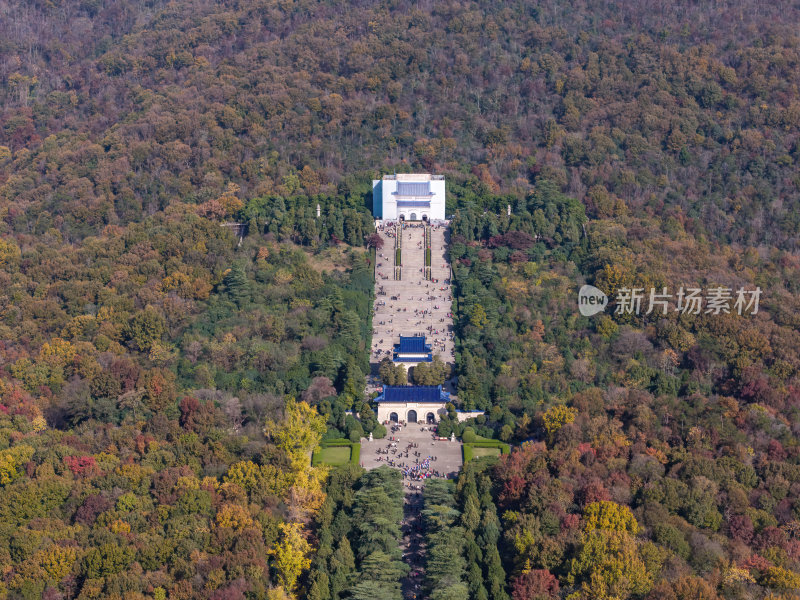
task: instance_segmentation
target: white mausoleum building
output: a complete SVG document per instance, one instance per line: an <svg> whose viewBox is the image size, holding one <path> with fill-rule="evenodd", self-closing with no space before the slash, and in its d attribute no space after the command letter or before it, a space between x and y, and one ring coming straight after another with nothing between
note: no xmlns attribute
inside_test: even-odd
<svg viewBox="0 0 800 600"><path fill-rule="evenodd" d="M445 220L445 181L443 175L421 174L396 174L383 176L381 180L373 180L373 214L376 219L391 221L399 220L410 221L436 221Z"/></svg>

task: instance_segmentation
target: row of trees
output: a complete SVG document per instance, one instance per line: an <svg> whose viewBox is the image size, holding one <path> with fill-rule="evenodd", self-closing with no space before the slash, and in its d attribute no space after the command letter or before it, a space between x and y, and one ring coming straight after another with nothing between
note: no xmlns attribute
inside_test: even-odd
<svg viewBox="0 0 800 600"><path fill-rule="evenodd" d="M460 512L456 509L452 481L434 479L426 482L423 495L424 508L422 512L422 519L425 531L425 585L427 596L434 600L464 598L468 596L465 580L466 572L466 561L464 555L464 529L457 523Z"/></svg>
<svg viewBox="0 0 800 600"><path fill-rule="evenodd" d="M432 598L472 598L482 600L508 600L506 574L503 568L498 548L501 532L501 527L491 492L492 482L483 471L489 465L484 461L471 462L460 475L456 487L450 481L434 480L427 483L424 494L425 506L423 513L426 530L427 557L426 572L426 582Z"/></svg>
<svg viewBox="0 0 800 600"><path fill-rule="evenodd" d="M361 189L349 191L347 196L327 196L323 195L305 196L294 196L285 199L279 196L259 197L250 199L235 216L247 225L250 232L263 233L280 241L290 241L317 250L328 245L344 242L352 246L361 246L374 230L374 223L370 212L371 206L368 201L372 194ZM317 206L321 216L317 217Z"/></svg>
<svg viewBox="0 0 800 600"><path fill-rule="evenodd" d="M443 361L439 355L434 355L433 360L429 363L422 362L416 365L411 372L411 382L416 385L432 386L441 385L450 377L450 366ZM403 386L409 383L408 372L403 364L395 364L390 357L384 357L379 364L379 376L382 384L392 386Z"/></svg>
<svg viewBox="0 0 800 600"><path fill-rule="evenodd" d="M313 561L309 578L310 585L307 597L316 600L336 600L347 598L362 600L398 600L402 598L400 580L409 569L402 561L400 543L402 536L400 525L403 513L403 489L399 471L385 467L366 472L359 468L349 466L337 469L332 473L327 486L327 497L317 520L319 546Z"/></svg>

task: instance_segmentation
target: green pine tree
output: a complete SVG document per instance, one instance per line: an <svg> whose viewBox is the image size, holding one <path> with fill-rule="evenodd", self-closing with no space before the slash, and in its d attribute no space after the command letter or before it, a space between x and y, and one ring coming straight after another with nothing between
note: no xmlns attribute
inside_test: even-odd
<svg viewBox="0 0 800 600"><path fill-rule="evenodd" d="M251 295L250 283L244 268L240 263L235 263L224 277L223 284L226 292L236 303L240 307L249 302Z"/></svg>
<svg viewBox="0 0 800 600"><path fill-rule="evenodd" d="M342 537L338 547L331 558L330 563L330 595L332 599L337 600L342 597L342 593L348 589L355 570L355 557L352 551L349 541L346 537Z"/></svg>

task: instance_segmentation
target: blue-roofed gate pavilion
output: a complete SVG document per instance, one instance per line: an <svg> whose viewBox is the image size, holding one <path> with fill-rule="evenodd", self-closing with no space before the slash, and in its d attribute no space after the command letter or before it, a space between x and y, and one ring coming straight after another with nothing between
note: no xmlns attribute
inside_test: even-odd
<svg viewBox="0 0 800 600"><path fill-rule="evenodd" d="M438 421L439 417L445 410L445 406L450 400L450 394L442 389L442 386L386 386L376 400L378 422L392 421L391 415L395 413L400 416L400 420L409 423L415 423L419 421L428 423L428 415L432 413L434 421Z"/></svg>

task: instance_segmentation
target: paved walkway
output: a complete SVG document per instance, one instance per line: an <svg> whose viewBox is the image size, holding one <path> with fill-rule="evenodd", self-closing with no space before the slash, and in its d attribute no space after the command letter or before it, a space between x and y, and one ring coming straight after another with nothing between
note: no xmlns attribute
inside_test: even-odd
<svg viewBox="0 0 800 600"><path fill-rule="evenodd" d="M409 600L415 600L422 597L421 593L424 580L425 547L423 521L421 514L424 506L422 494L422 490L406 493L404 507L404 516L401 526L403 534L402 545L403 559L410 569L408 575L401 580L401 586L403 598Z"/></svg>
<svg viewBox="0 0 800 600"><path fill-rule="evenodd" d="M441 477L456 476L462 465L462 442L438 441L434 439L434 434L430 427L422 424L411 424L404 426L396 425L388 431L387 438L375 440L371 442L366 439L361 439L361 466L369 470L385 465L401 470L412 468L429 457L433 457L428 470ZM413 484L420 483L409 477L404 477L404 484L407 489L413 489Z"/></svg>
<svg viewBox="0 0 800 600"><path fill-rule="evenodd" d="M395 229L379 231L384 241L384 246L377 256L378 262L375 290L376 303L373 318L373 340L371 360L374 373L382 357L392 355L393 345L399 341L399 336L425 335L433 348L433 353L439 355L446 362L452 364L454 360L454 348L451 317L452 299L449 282L450 272L446 257L446 246L450 231L443 227L433 227L431 237L432 281L425 280L423 271L425 257L424 244L424 227L411 225L403 228L403 239L401 253L402 277L399 281L392 278L395 256L393 234Z"/></svg>
<svg viewBox="0 0 800 600"><path fill-rule="evenodd" d="M395 264L395 227L378 231L385 242L377 257L375 292L376 302L373 315L372 376L376 376L381 359L392 354L393 346L401 336L425 335L434 352L452 366L454 359L454 346L452 329L450 271L446 256L449 228L442 226L431 227L431 260L430 279L425 278L425 228L421 223L402 227L400 269ZM411 424L405 426L395 425L389 432L387 439L373 441L361 440L361 465L367 469L374 469L387 464L404 472L403 484L405 491L402 550L404 562L410 567L410 572L402 581L403 599L410 600L422 598L425 555L423 523L421 513L423 507L422 490L427 480L418 475L423 471L430 477L451 478L456 476L462 465L462 442L438 441L429 427L421 424ZM448 380L444 387L455 394L453 382Z"/></svg>

